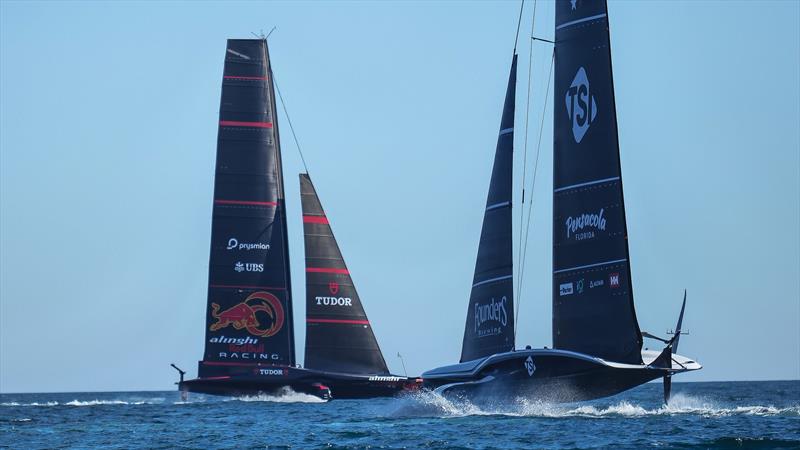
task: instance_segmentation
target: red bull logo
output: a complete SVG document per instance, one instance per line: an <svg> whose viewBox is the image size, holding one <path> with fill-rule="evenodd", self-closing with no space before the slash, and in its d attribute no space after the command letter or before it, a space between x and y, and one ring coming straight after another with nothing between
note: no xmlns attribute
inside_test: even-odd
<svg viewBox="0 0 800 450"><path fill-rule="evenodd" d="M276 334L281 330L284 323L284 312L280 300L271 293L262 291L251 294L242 302L220 312L220 306L216 303L212 303L212 317L217 321L209 327L210 331L217 331L232 325L235 330L245 329L252 335L263 337L270 337ZM262 320L267 319L270 325L262 324L259 316Z"/></svg>

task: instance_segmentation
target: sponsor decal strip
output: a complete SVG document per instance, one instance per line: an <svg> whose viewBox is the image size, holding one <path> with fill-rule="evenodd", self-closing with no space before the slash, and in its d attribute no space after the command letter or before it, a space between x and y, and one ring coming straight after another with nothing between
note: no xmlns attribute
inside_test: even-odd
<svg viewBox="0 0 800 450"><path fill-rule="evenodd" d="M345 274L349 274L348 269L330 268L323 268L307 267L306 270L307 273L324 273Z"/></svg>
<svg viewBox="0 0 800 450"><path fill-rule="evenodd" d="M503 202L497 203L487 206L486 211L488 211L508 206L512 206L510 201L507 201Z"/></svg>
<svg viewBox="0 0 800 450"><path fill-rule="evenodd" d="M558 30L577 24L598 19L606 17L605 13L596 15L583 18L564 23L556 27L556 30Z"/></svg>
<svg viewBox="0 0 800 450"><path fill-rule="evenodd" d="M499 133L500 136L507 134L513 133L513 127L511 128L502 129Z"/></svg>
<svg viewBox="0 0 800 450"><path fill-rule="evenodd" d="M260 122L238 121L234 121L220 120L220 126L237 127L244 127L267 128L272 128L273 126L272 122Z"/></svg>
<svg viewBox="0 0 800 450"><path fill-rule="evenodd" d="M223 76L224 79L241 80L267 80L267 78L265 77L244 76L243 76Z"/></svg>
<svg viewBox="0 0 800 450"><path fill-rule="evenodd" d="M571 185L555 189L553 192L555 193L563 191L580 187L588 186L612 181L616 181L620 179L620 177L610 177L612 178L607 178L588 182Z"/></svg>
<svg viewBox="0 0 800 450"><path fill-rule="evenodd" d="M227 200L215 199L214 202L215 205L242 205L265 206L277 206L277 202L250 201L236 200Z"/></svg>
<svg viewBox="0 0 800 450"><path fill-rule="evenodd" d="M228 285L214 284L210 284L209 287L214 288L225 288L244 289L248 289L271 290L285 290L288 288L284 287L261 286L249 285Z"/></svg>
<svg viewBox="0 0 800 450"><path fill-rule="evenodd" d="M588 268L619 263L628 261L625 259L617 259L619 260L606 261L587 265L574 267L565 269L557 270L553 272L554 274L571 271Z"/></svg>
<svg viewBox="0 0 800 450"><path fill-rule="evenodd" d="M251 363L245 362L235 362L213 361L202 361L202 364L206 365L227 366L259 366L278 367L282 367L272 364Z"/></svg>
<svg viewBox="0 0 800 450"><path fill-rule="evenodd" d="M506 280L507 279L511 279L513 275L507 275L505 276L497 277L489 279L473 284L473 288L481 285L498 281Z"/></svg>
<svg viewBox="0 0 800 450"><path fill-rule="evenodd" d="M308 223L329 224L329 223L328 219L324 216L303 215L303 223Z"/></svg>
<svg viewBox="0 0 800 450"><path fill-rule="evenodd" d="M306 323L326 323L349 324L356 324L369 325L369 320L356 320L334 319L325 319L307 318Z"/></svg>

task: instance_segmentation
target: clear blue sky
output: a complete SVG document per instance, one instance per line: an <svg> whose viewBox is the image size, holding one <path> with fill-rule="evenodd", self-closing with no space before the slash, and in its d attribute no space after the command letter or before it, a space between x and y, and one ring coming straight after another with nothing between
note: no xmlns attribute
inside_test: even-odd
<svg viewBox="0 0 800 450"><path fill-rule="evenodd" d="M174 362L194 373L202 351L213 176L220 89L226 39L278 27L270 39L274 68L313 176L391 370L403 373L396 352L401 351L411 374L458 360L477 246L519 8L519 2L188 3L0 2L0 392L171 389L176 376L167 363ZM706 368L680 380L798 379L800 374L800 5L797 1L752 2L628 1L609 4L613 58L635 298L641 329L660 334L674 325L684 287L690 292L685 323L692 334L681 340L681 353L698 358ZM518 345L550 346L552 102L547 110L519 322ZM282 115L294 296L303 299L302 242L297 174L302 168ZM540 123L550 47L539 42L534 46L531 124ZM539 2L535 33L546 38L553 35L553 3ZM522 38L517 128L521 129L529 42ZM303 349L303 301L295 305L298 349ZM516 133L517 169L521 169L523 133ZM528 162L532 162L538 130L531 126ZM530 30L531 1L522 28Z"/></svg>

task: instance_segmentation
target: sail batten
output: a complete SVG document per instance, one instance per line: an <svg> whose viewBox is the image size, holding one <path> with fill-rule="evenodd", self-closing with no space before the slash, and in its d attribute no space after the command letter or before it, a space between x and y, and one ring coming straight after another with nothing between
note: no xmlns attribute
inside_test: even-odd
<svg viewBox="0 0 800 450"><path fill-rule="evenodd" d="M621 173L606 1L563 0L556 3L554 142L553 198L553 348L575 351L618 362L641 364L642 339L634 309Z"/></svg>
<svg viewBox="0 0 800 450"><path fill-rule="evenodd" d="M515 53L512 61L495 153L494 161L484 215L462 345L461 362L468 361L513 349L514 345L512 216L513 142L516 83L516 71L517 57Z"/></svg>
<svg viewBox="0 0 800 450"><path fill-rule="evenodd" d="M199 373L203 377L206 365L237 364L244 362L290 366L295 364L292 324L291 289L288 267L288 242L286 232L285 205L274 99L269 81L270 68L266 40L228 40L227 45L221 96L213 202L205 350Z"/></svg>
<svg viewBox="0 0 800 450"><path fill-rule="evenodd" d="M305 368L332 372L361 374L389 374L388 369L351 277L310 177L306 174L300 174L300 181L305 247L306 299L306 333Z"/></svg>

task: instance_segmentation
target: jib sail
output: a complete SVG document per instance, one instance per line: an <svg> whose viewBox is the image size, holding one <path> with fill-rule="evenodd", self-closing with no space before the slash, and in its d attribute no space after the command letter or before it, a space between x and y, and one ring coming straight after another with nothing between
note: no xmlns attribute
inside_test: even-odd
<svg viewBox="0 0 800 450"><path fill-rule="evenodd" d="M205 353L199 369L202 377L204 366L250 363L291 365L295 363L291 290L289 274L285 203L276 112L267 44L263 39L248 40L228 40L222 85L213 206Z"/></svg>
<svg viewBox="0 0 800 450"><path fill-rule="evenodd" d="M606 1L559 0L556 7L555 41L554 174L553 221L553 344L555 348L578 351L613 361L641 364L642 339L634 309L620 163Z"/></svg>
<svg viewBox="0 0 800 450"><path fill-rule="evenodd" d="M516 53L513 58L506 94L482 228L462 347L461 362L468 361L501 352L509 351L514 348L512 220L513 141L514 127L516 72L517 58Z"/></svg>
<svg viewBox="0 0 800 450"><path fill-rule="evenodd" d="M300 174L300 181L305 243L306 291L306 333L305 368L335 372L363 374L387 374L388 370L372 329L314 187L307 174Z"/></svg>

